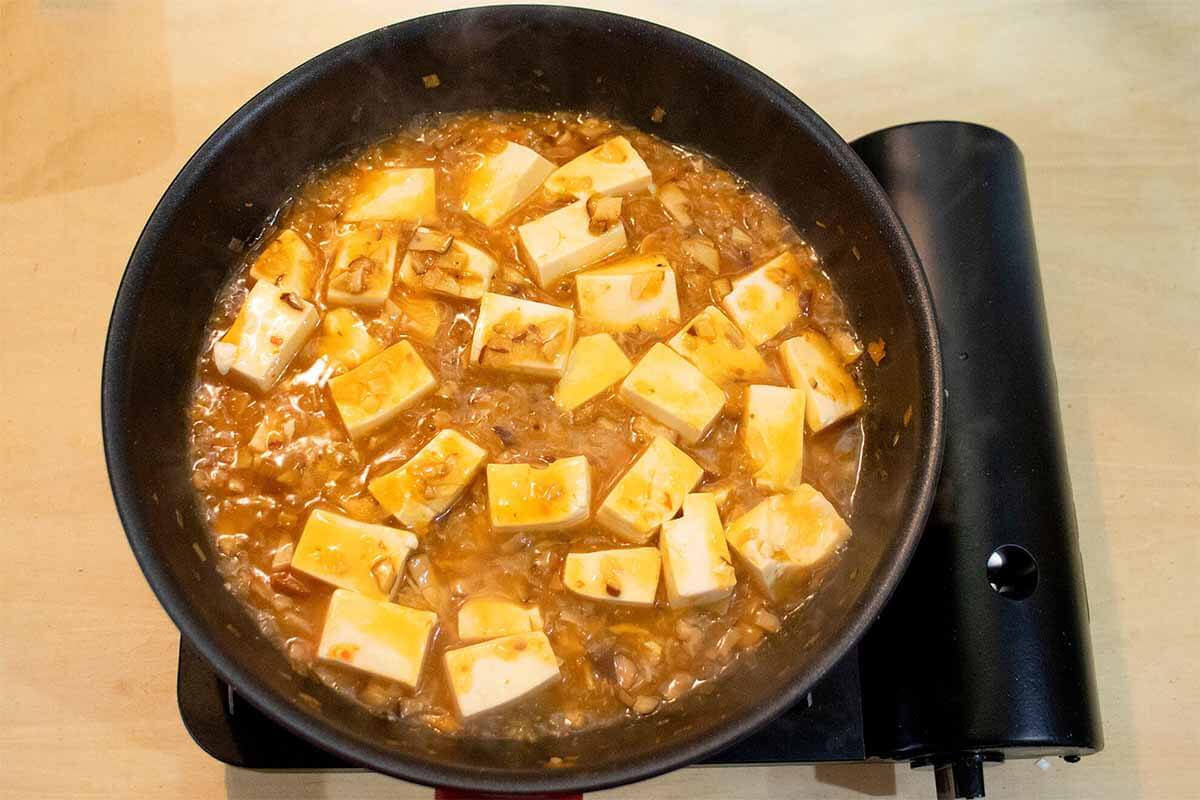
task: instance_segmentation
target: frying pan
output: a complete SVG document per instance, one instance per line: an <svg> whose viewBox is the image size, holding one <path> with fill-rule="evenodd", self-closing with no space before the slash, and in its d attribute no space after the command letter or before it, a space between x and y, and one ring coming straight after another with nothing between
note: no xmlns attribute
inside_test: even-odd
<svg viewBox="0 0 1200 800"><path fill-rule="evenodd" d="M239 693L287 728L348 761L419 783L484 792L554 792L591 790L639 780L686 764L734 742L794 703L856 642L880 611L909 560L931 505L942 448L942 383L934 314L922 269L904 230L873 177L841 138L801 101L753 67L692 37L636 19L565 7L506 6L442 13L390 26L345 43L296 68L251 99L208 139L166 190L134 248L115 301L105 350L102 383L103 438L113 495L132 549L151 586L182 634ZM656 714L555 740L511 741L446 736L421 725L382 720L293 669L256 627L206 560L209 545L189 476L185 412L204 327L218 291L253 238L306 170L386 135L419 113L491 109L581 109L609 115L710 155L772 198L821 255L864 340L884 339L888 354L879 367L864 370L866 448L851 517L854 537L814 598L750 658L742 660L706 693L694 692ZM428 89L421 77L435 74L441 85ZM556 755L564 766L545 766Z"/></svg>

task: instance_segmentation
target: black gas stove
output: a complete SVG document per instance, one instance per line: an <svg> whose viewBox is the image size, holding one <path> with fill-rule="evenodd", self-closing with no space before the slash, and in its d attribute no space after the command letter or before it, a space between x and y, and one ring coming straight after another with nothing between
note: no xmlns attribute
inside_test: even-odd
<svg viewBox="0 0 1200 800"><path fill-rule="evenodd" d="M983 797L983 764L1013 758L1062 757L1073 763L1103 746L1091 658L1088 611L1022 157L1014 142L994 130L965 123L931 122L892 127L857 140L853 146L887 191L925 266L938 315L944 359L947 434L942 473L934 509L913 562L888 606L864 639L796 706L756 733L706 760L713 764L821 763L881 759L934 768L938 797ZM180 647L178 702L186 728L205 751L228 764L257 769L324 769L350 766L280 728L229 688L186 643Z"/></svg>

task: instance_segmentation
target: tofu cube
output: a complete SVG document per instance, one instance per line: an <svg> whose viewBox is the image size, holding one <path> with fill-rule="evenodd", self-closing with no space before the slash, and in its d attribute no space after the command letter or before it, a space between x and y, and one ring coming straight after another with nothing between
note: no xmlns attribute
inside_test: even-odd
<svg viewBox="0 0 1200 800"><path fill-rule="evenodd" d="M233 324L213 346L213 362L222 375L230 373L238 380L264 392L274 385L317 326L319 318L316 308L293 292L286 291L268 282L260 281L251 288Z"/></svg>
<svg viewBox="0 0 1200 800"><path fill-rule="evenodd" d="M737 581L721 522L716 496L709 493L696 493L685 496L682 516L663 523L659 540L664 580L670 605L676 607L706 604L728 597Z"/></svg>
<svg viewBox="0 0 1200 800"><path fill-rule="evenodd" d="M432 632L438 620L435 613L378 600L339 588L332 594L318 648L318 657L323 660L347 666L416 688L419 681Z"/></svg>
<svg viewBox="0 0 1200 800"><path fill-rule="evenodd" d="M754 479L758 487L774 492L796 491L803 484L802 471L803 467L806 396L802 390L792 388L766 385L750 385L746 391L742 431L746 449L756 468Z"/></svg>
<svg viewBox="0 0 1200 800"><path fill-rule="evenodd" d="M724 386L732 383L769 380L772 373L767 363L736 326L716 306L708 306L699 313L667 342L670 347L688 360L713 381Z"/></svg>
<svg viewBox="0 0 1200 800"><path fill-rule="evenodd" d="M401 340L353 369L330 380L331 395L343 422L352 439L359 439L377 430L429 395L437 384L436 379L409 342Z"/></svg>
<svg viewBox="0 0 1200 800"><path fill-rule="evenodd" d="M389 600L400 584L408 555L418 546L417 538L410 532L381 525L366 523L320 509L312 511L294 548L290 565L293 569L342 589L347 589L377 600Z"/></svg>
<svg viewBox="0 0 1200 800"><path fill-rule="evenodd" d="M498 264L491 255L455 236L453 242L445 253L406 251L400 266L400 280L410 288L463 299L478 300L487 292Z"/></svg>
<svg viewBox="0 0 1200 800"><path fill-rule="evenodd" d="M791 385L806 393L806 417L809 428L815 433L859 411L864 403L863 393L826 338L816 331L806 330L799 335L786 341L780 346L779 351L784 370Z"/></svg>
<svg viewBox="0 0 1200 800"><path fill-rule="evenodd" d="M469 642L543 630L543 621L537 606L527 606L502 598L481 596L467 599L459 609L457 620L458 636L461 641Z"/></svg>
<svg viewBox="0 0 1200 800"><path fill-rule="evenodd" d="M554 400L564 410L571 411L611 387L625 377L634 366L610 334L602 333L579 338L571 352L563 374L554 390Z"/></svg>
<svg viewBox="0 0 1200 800"><path fill-rule="evenodd" d="M352 369L381 351L383 346L371 336L361 318L353 311L347 308L337 308L329 311L322 320L316 346L317 356L326 358L330 365L338 371L344 371Z"/></svg>
<svg viewBox="0 0 1200 800"><path fill-rule="evenodd" d="M597 520L600 525L624 540L640 544L649 540L663 522L672 518L679 510L685 497L703 477L703 469L681 450L663 438L656 436L612 488L597 511Z"/></svg>
<svg viewBox="0 0 1200 800"><path fill-rule="evenodd" d="M302 237L292 230L284 229L264 248L249 270L255 280L271 283L286 291L292 291L309 300L313 298L319 268L316 255Z"/></svg>
<svg viewBox="0 0 1200 800"><path fill-rule="evenodd" d="M732 290L721 300L725 310L754 346L758 346L772 338L800 316L800 266L792 252L786 251L763 265L733 280Z"/></svg>
<svg viewBox="0 0 1200 800"><path fill-rule="evenodd" d="M507 636L447 651L445 655L445 665L450 689L461 717L468 718L508 705L558 680L559 676L558 661L544 632L534 631Z"/></svg>
<svg viewBox="0 0 1200 800"><path fill-rule="evenodd" d="M382 475L369 482L368 489L384 509L406 527L423 528L452 506L468 487L483 465L487 455L486 451L464 435L452 429L444 429L437 434L400 468Z"/></svg>
<svg viewBox="0 0 1200 800"><path fill-rule="evenodd" d="M647 189L652 181L651 171L631 143L623 136L615 136L555 170L545 181L545 189L554 194L565 194L585 198L595 194L608 195L627 194Z"/></svg>
<svg viewBox="0 0 1200 800"><path fill-rule="evenodd" d="M486 367L544 378L556 378L562 376L574 342L575 318L572 309L487 292L482 298L472 340L470 363Z"/></svg>
<svg viewBox="0 0 1200 800"><path fill-rule="evenodd" d="M508 140L500 151L485 154L479 167L472 172L466 180L463 196L463 210L486 226L493 226L523 203L545 180L556 168L555 164L527 147Z"/></svg>
<svg viewBox="0 0 1200 800"><path fill-rule="evenodd" d="M660 342L655 344L638 363L621 384L619 396L631 407L679 433L683 442L690 444L699 441L708 431L723 409L726 398L722 389L683 357Z"/></svg>
<svg viewBox="0 0 1200 800"><path fill-rule="evenodd" d="M357 194L351 198L341 220L348 222L375 221L397 221L427 223L437 220L436 180L434 168L399 168L377 170L367 173L360 182Z"/></svg>
<svg viewBox="0 0 1200 800"><path fill-rule="evenodd" d="M675 273L668 260L661 256L633 256L606 267L579 274L576 278L576 288L581 322L587 329L616 332L635 330L650 332L665 332L680 321L680 312Z"/></svg>
<svg viewBox="0 0 1200 800"><path fill-rule="evenodd" d="M653 547L636 547L584 553L569 553L564 561L563 583L569 590L584 597L620 605L654 606L661 569L660 551Z"/></svg>
<svg viewBox="0 0 1200 800"><path fill-rule="evenodd" d="M333 305L379 308L386 302L392 288L398 244L398 232L390 226L365 226L354 230L341 238L330 270L326 293L327 303Z"/></svg>
<svg viewBox="0 0 1200 800"><path fill-rule="evenodd" d="M794 578L833 554L851 535L850 528L824 496L810 485L802 484L796 492L771 496L732 522L726 529L726 538L729 544L745 562L761 585L774 597L779 597L782 588Z"/></svg>
<svg viewBox="0 0 1200 800"><path fill-rule="evenodd" d="M591 222L586 201L581 200L517 227L523 261L533 270L535 279L541 287L548 288L566 275L581 269L623 249L627 242L625 229L620 221L595 234L590 228Z"/></svg>
<svg viewBox="0 0 1200 800"><path fill-rule="evenodd" d="M591 471L587 458L583 455L555 460L552 464L541 468L528 464L488 464L487 469L488 504L492 529L497 532L562 530L585 522L591 514Z"/></svg>

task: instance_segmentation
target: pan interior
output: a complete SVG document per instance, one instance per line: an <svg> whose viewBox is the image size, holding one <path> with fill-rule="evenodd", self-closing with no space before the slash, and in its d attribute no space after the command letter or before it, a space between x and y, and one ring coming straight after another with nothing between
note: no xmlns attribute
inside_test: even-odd
<svg viewBox="0 0 1200 800"><path fill-rule="evenodd" d="M106 351L103 397L105 441L114 493L133 548L158 595L186 636L248 698L291 728L347 758L413 780L479 789L534 790L594 788L659 773L727 743L798 698L856 639L880 605L916 540L932 490L940 445L940 387L931 312L915 258L874 184L846 146L807 108L759 73L704 43L644 22L576 9L507 7L435 15L367 34L305 64L260 94L215 133L172 184L137 245L118 296ZM264 222L263 210L279 207L298 178L317 165L384 136L421 113L496 109L585 109L620 119L714 157L773 199L822 256L864 342L883 337L889 354L879 369L867 370L866 450L852 518L855 536L818 594L784 629L704 693L694 693L657 715L552 741L492 741L442 736L420 724L388 723L293 670L194 549L207 546L187 463L185 413L202 333L218 290ZM427 89L421 76L438 74L438 88ZM559 769L544 768L555 757L566 759ZM656 107L666 112L658 124L650 119Z"/></svg>

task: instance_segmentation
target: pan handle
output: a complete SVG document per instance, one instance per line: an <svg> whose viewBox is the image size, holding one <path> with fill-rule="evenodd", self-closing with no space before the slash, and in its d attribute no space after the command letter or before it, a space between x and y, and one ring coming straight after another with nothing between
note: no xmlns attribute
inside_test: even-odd
<svg viewBox="0 0 1200 800"><path fill-rule="evenodd" d="M435 788L434 796L435 800L519 800L571 800L582 800L582 794L576 793L542 793L530 795L517 795L500 792L475 792L444 788Z"/></svg>

